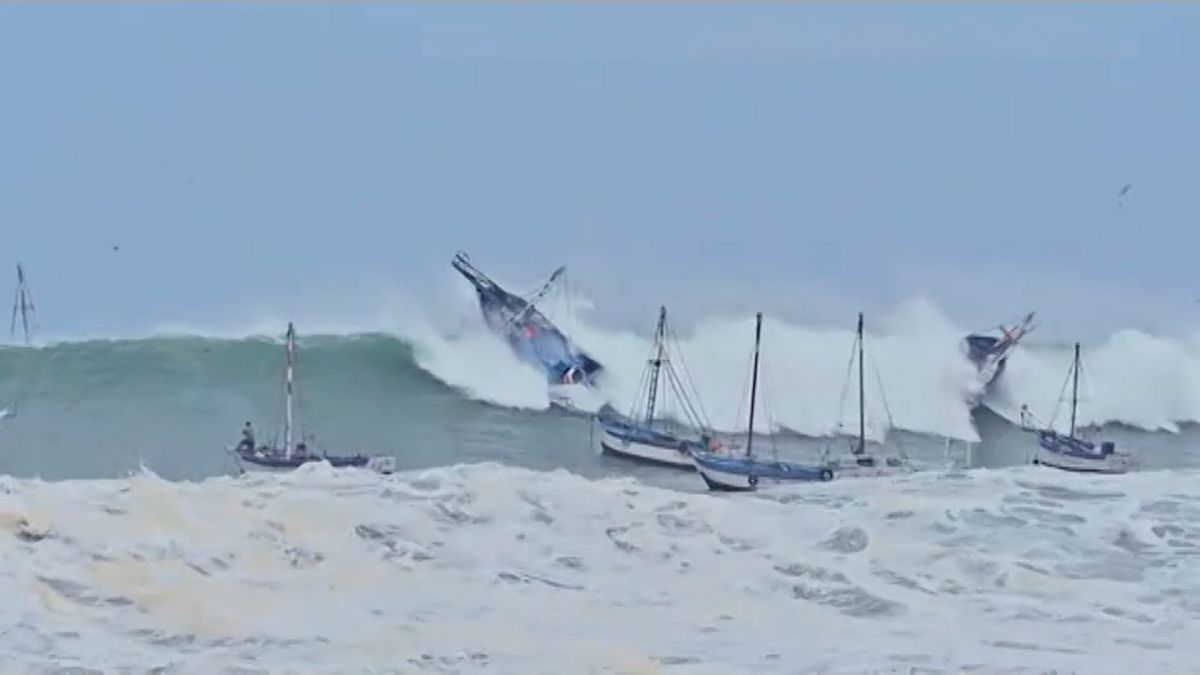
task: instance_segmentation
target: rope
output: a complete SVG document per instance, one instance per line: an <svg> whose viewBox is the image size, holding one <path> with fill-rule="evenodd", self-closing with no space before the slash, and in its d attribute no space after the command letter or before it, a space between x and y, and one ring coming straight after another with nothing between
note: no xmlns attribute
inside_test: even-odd
<svg viewBox="0 0 1200 675"><path fill-rule="evenodd" d="M837 424L835 430L843 429L844 413L850 380L853 374L853 368L856 356L857 348L857 337L851 348L851 353L847 365L846 374L839 399L839 406L837 420Z"/></svg>
<svg viewBox="0 0 1200 675"><path fill-rule="evenodd" d="M668 338L674 343L675 347L674 353L678 356L679 363L683 369L687 384L695 395L694 399L701 415L700 418L705 428L712 429L711 420L703 406L703 403L699 396L698 388L696 386L688 368L681 349L679 340L672 327L668 325L667 330Z"/></svg>
<svg viewBox="0 0 1200 675"><path fill-rule="evenodd" d="M1065 394L1066 389L1070 383L1072 374L1071 369L1069 369L1062 385L1056 404L1049 422L1049 427L1053 427L1057 419Z"/></svg>
<svg viewBox="0 0 1200 675"><path fill-rule="evenodd" d="M895 428L894 420L886 396L881 375L881 369L879 368L872 355L867 355L871 362L873 372L875 376L880 395L888 422L888 429ZM907 453L901 438L897 436L895 443L900 453L901 457L907 459L908 457Z"/></svg>

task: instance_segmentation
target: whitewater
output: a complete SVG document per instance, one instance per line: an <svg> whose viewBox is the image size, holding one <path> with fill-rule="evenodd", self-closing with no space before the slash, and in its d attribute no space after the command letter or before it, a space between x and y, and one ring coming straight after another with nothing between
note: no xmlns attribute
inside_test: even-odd
<svg viewBox="0 0 1200 675"><path fill-rule="evenodd" d="M1200 492L1195 471L1149 472L1123 478L1062 476L1030 468L840 481L765 497L727 498L650 487L632 478L587 479L564 470L539 472L490 463L425 470L387 477L312 464L293 474L169 482L147 472L126 479L56 482L8 479L0 496L3 567L6 666L22 669L77 666L188 672L241 668L289 671L506 672L734 672L999 671L1189 672L1200 653L1193 636L1200 605Z"/></svg>
<svg viewBox="0 0 1200 675"><path fill-rule="evenodd" d="M1188 672L1199 650L1189 638L1200 618L1200 350L1188 340L1128 330L1086 341L1082 418L1134 453L1141 469L1124 477L1084 477L1027 466L1030 437L1013 424L1023 403L1045 421L1053 417L1070 359L1070 345L1029 338L978 408L964 402L980 390L959 343L965 331L927 301L913 301L867 320L867 434L877 443L902 446L932 469L901 478L842 480L754 496L709 496L696 475L631 465L597 454L589 418L550 407L542 374L518 361L464 300L448 321L413 317L346 324L299 319L298 420L332 451L393 454L403 470L389 477L313 464L289 474L237 474L223 450L248 418L268 427L280 413L283 320L235 332L176 328L142 337L50 341L32 349L0 346L0 567L8 592L0 612L5 667L22 672L64 667L201 672L228 670L280 672L959 672ZM782 456L809 456L837 426L854 424L854 393L846 391L854 312L843 325L807 325L768 316L764 327L762 415ZM753 316L707 316L677 325L679 354L715 427L743 430ZM587 407L630 407L649 348L654 306L642 331L605 329L577 301L574 314L553 316L607 368L604 385ZM944 468L947 440L970 448L965 462Z"/></svg>

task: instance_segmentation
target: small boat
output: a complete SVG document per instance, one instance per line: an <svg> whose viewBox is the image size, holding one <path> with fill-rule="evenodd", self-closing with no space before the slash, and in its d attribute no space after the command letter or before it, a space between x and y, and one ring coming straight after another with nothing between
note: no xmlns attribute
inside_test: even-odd
<svg viewBox="0 0 1200 675"><path fill-rule="evenodd" d="M560 267L526 300L504 289L473 265L465 252L459 250L452 260L452 266L466 278L475 288L485 322L492 331L504 337L516 355L523 361L544 371L546 375L551 403L572 408L572 388L594 387L603 369L600 363L583 351L537 309L536 304L550 292L565 272L565 267Z"/></svg>
<svg viewBox="0 0 1200 675"><path fill-rule="evenodd" d="M12 317L10 327L10 337L14 337L17 324L17 318L20 317L23 331L24 343L27 346L31 344L31 327L36 325L36 312L31 293L27 284L22 266L18 263L16 267L17 277L17 284L14 295L14 301L12 309Z"/></svg>
<svg viewBox="0 0 1200 675"><path fill-rule="evenodd" d="M1034 312L1030 312L1021 322L1009 327L999 325L994 332L982 332L969 335L964 338L964 346L967 358L975 366L981 386L980 391L972 403L977 404L983 393L1000 375L1004 370L1008 357L1023 337L1033 329Z"/></svg>
<svg viewBox="0 0 1200 675"><path fill-rule="evenodd" d="M370 456L362 454L342 455L333 455L310 448L305 440L294 442L293 433L295 426L293 411L295 359L295 328L289 321L286 336L285 346L286 356L284 397L283 444L259 445L254 442L252 427L247 421L245 437L237 446L227 448L237 459L260 467L272 469L294 469L307 463L325 461L335 467L365 467L386 475L395 471L395 458L390 456Z"/></svg>
<svg viewBox="0 0 1200 675"><path fill-rule="evenodd" d="M883 455L868 452L865 435L865 410L864 323L863 315L860 311L858 315L854 351L854 359L857 363L858 395L858 434L848 452L833 455L827 448L823 458L826 465L832 469L837 476L878 476L909 472L915 470L905 457L894 455ZM880 387L880 393L886 411L886 400Z"/></svg>
<svg viewBox="0 0 1200 675"><path fill-rule="evenodd" d="M633 407L627 416L621 416L607 406L593 421L599 431L599 445L603 454L655 465L693 470L692 453L696 451L718 451L720 446L713 436L710 425L704 421L703 411L687 392L683 382L687 371L682 374L674 368L668 354L667 344L668 340L667 311L664 305L660 312L654 335L654 342ZM655 417L670 406L672 394L682 417L688 421L686 425Z"/></svg>
<svg viewBox="0 0 1200 675"><path fill-rule="evenodd" d="M1073 360L1069 375L1072 385L1071 410L1069 432L1065 435L1053 429L1053 417L1050 424L1039 429L1034 423L1026 405L1021 408L1021 427L1036 434L1037 440L1032 459L1032 464L1075 472L1117 474L1125 473L1133 467L1133 459L1128 453L1118 452L1113 441L1091 441L1077 436L1077 420L1079 377L1081 368L1080 345L1075 343Z"/></svg>
<svg viewBox="0 0 1200 675"><path fill-rule="evenodd" d="M833 470L827 466L811 465L757 459L753 453L755 409L757 395L762 322L762 312L756 314L755 339L747 437L744 457L737 457L705 451L692 452L692 463L710 490L738 492L754 491L764 484L788 484L813 481L828 481L834 477Z"/></svg>

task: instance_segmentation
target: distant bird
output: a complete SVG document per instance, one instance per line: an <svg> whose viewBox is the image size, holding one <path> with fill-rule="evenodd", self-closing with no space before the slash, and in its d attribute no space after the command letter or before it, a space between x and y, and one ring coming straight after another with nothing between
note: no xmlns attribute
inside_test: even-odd
<svg viewBox="0 0 1200 675"><path fill-rule="evenodd" d="M112 245L112 251L114 252L118 252L121 250L120 249L119 245Z"/></svg>
<svg viewBox="0 0 1200 675"><path fill-rule="evenodd" d="M1121 189L1117 196L1120 197L1124 197L1129 191L1132 187L1132 183L1127 183Z"/></svg>

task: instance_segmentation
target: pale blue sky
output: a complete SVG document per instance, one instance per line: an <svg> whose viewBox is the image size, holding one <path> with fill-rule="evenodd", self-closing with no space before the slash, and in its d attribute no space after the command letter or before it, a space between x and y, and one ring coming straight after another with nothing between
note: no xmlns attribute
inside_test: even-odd
<svg viewBox="0 0 1200 675"><path fill-rule="evenodd" d="M754 307L831 321L924 294L966 326L1039 308L1051 332L1107 330L1124 324L1185 331L1196 322L1200 136L1200 7L1185 5L971 5L587 5L228 4L173 6L0 5L0 264L26 263L47 334L131 333L169 322L218 323L268 308L282 309L381 287L434 298L453 282L447 259L464 247L486 268L529 287L563 261L606 321L648 323L659 300L696 312ZM1115 195L1127 181L1135 184L1121 208Z"/></svg>

